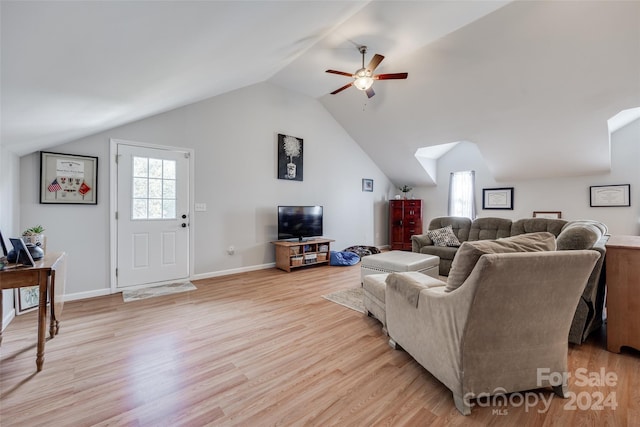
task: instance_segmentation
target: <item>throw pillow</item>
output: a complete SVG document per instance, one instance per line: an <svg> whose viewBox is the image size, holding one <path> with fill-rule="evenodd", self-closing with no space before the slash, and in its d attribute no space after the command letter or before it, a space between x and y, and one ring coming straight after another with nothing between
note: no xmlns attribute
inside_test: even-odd
<svg viewBox="0 0 640 427"><path fill-rule="evenodd" d="M432 240L435 246L446 246L455 247L460 246L460 243L453 231L451 225L439 229L431 230L426 233L428 237Z"/></svg>
<svg viewBox="0 0 640 427"><path fill-rule="evenodd" d="M453 260L445 291L450 292L461 286L471 273L480 257L485 254L496 253L528 252L543 251L550 251L555 250L556 246L555 237L552 233L546 232L538 232L519 235L511 237L494 240L484 240L465 242L460 246Z"/></svg>
<svg viewBox="0 0 640 427"><path fill-rule="evenodd" d="M578 225L573 225L565 227L562 232L558 235L557 242L557 250L572 250L591 249L597 241L601 238L602 234L601 230L595 226L590 224L582 224Z"/></svg>

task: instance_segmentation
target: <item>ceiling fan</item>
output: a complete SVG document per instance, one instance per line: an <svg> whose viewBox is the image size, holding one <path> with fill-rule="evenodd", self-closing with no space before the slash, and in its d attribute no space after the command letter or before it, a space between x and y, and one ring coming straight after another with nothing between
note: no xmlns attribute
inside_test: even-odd
<svg viewBox="0 0 640 427"><path fill-rule="evenodd" d="M355 80L330 93L334 95L352 86L352 85L361 91L365 91L366 95L370 98L375 95L372 85L375 80L404 79L408 78L408 73L402 73L380 74L375 75L372 73L385 57L376 53L365 69L365 54L367 51L367 46L360 46L358 49L362 55L362 68L358 69L354 74L350 73L333 70L326 70L327 73L342 75L351 77Z"/></svg>

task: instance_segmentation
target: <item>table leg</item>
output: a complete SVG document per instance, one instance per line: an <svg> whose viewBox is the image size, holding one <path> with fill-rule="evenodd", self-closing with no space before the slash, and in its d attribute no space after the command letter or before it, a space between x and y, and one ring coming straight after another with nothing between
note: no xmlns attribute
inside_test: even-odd
<svg viewBox="0 0 640 427"><path fill-rule="evenodd" d="M37 352L36 363L38 372L42 370L44 360L44 356L46 328L46 312L48 283L47 278L47 274L44 272L39 272L39 301L38 324L38 333Z"/></svg>
<svg viewBox="0 0 640 427"><path fill-rule="evenodd" d="M2 342L3 320L3 291L1 287L0 288L0 346Z"/></svg>
<svg viewBox="0 0 640 427"><path fill-rule="evenodd" d="M49 278L49 282L50 290L49 288L50 310L50 322L49 333L51 338L54 338L59 328L57 322L55 312L55 272L53 269Z"/></svg>

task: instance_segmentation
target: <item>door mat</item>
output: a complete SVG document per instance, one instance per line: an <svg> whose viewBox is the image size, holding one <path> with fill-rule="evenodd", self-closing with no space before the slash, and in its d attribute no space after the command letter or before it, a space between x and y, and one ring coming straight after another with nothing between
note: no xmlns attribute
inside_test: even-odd
<svg viewBox="0 0 640 427"><path fill-rule="evenodd" d="M124 302L135 301L159 296L168 295L189 291L198 289L191 282L187 281L188 282L180 282L134 290L124 290L122 294Z"/></svg>
<svg viewBox="0 0 640 427"><path fill-rule="evenodd" d="M364 314L365 310L363 300L363 287L358 287L356 288L352 288L346 289L326 295L321 296L330 301L359 312Z"/></svg>

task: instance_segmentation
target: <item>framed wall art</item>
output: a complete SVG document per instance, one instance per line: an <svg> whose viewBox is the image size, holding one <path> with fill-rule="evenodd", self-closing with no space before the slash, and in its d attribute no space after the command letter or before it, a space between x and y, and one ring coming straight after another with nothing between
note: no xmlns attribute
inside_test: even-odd
<svg viewBox="0 0 640 427"><path fill-rule="evenodd" d="M39 304L39 286L34 286L30 287L22 287L17 289L17 292L15 292L15 302L16 314L20 315L21 314L37 309Z"/></svg>
<svg viewBox="0 0 640 427"><path fill-rule="evenodd" d="M562 215L561 211L534 211L533 214L533 218L537 218L556 219L561 219Z"/></svg>
<svg viewBox="0 0 640 427"><path fill-rule="evenodd" d="M506 187L504 188L493 188L483 189L483 209L509 210L513 210L514 187Z"/></svg>
<svg viewBox="0 0 640 427"><path fill-rule="evenodd" d="M373 192L373 179L362 179L362 191L365 192Z"/></svg>
<svg viewBox="0 0 640 427"><path fill-rule="evenodd" d="M98 157L48 152L40 152L40 204L82 204L97 205L97 199Z"/></svg>
<svg viewBox="0 0 640 427"><path fill-rule="evenodd" d="M281 179L297 181L303 181L303 139L291 136L280 134L278 134L277 142L278 146L278 179Z"/></svg>
<svg viewBox="0 0 640 427"><path fill-rule="evenodd" d="M590 207L626 207L630 206L630 184L623 184L621 185L614 185L592 186L590 188Z"/></svg>

